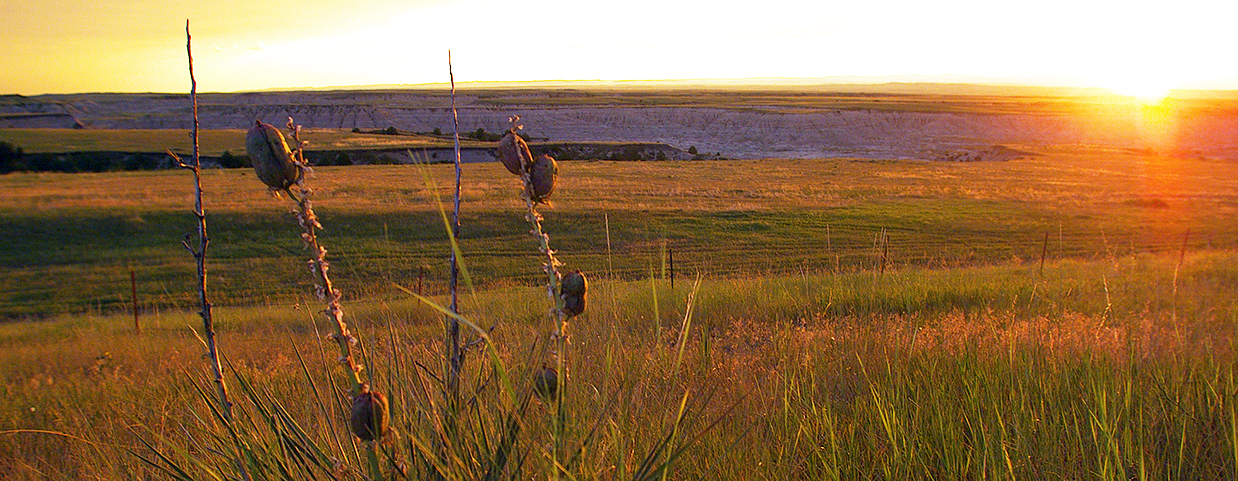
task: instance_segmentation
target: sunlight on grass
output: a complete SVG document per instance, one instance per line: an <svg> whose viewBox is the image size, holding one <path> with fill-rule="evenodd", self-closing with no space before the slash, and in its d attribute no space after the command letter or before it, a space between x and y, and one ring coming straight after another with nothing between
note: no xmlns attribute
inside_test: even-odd
<svg viewBox="0 0 1238 481"><path fill-rule="evenodd" d="M1235 401L1227 373L1238 337L1238 303L1223 301L1238 272L1238 257L1225 252L1187 256L1176 297L1170 295L1177 258L1154 256L1049 263L1043 275L1026 266L894 270L879 278L872 273L812 274L703 281L693 328L684 338L673 323L656 337L648 282L596 282L595 305L575 325L570 371L583 388L572 401L572 431L582 435L616 395L623 398L578 468L592 476L608 477L639 470L631 451L650 448L657 437L640 426L666 426L664 406L680 402L675 393L715 391L711 410L736 405L726 421L686 453L675 477L803 479L810 478L919 477L929 471L945 477L1085 477L1104 472L1118 479L1143 470L1152 478L1225 479L1234 471L1227 406ZM7 477L32 477L35 472L71 476L133 477L146 470L122 449L138 449L131 427L173 443L173 431L206 429L182 407L202 405L187 383L183 366L201 365L192 313L167 313L134 336L131 316L77 317L0 325L6 374L5 429L67 432L90 442L31 432L0 433L0 453L32 463L6 466ZM326 329L304 307L220 308L219 336L237 373L281 400L312 399L293 353L310 359L328 356L319 340ZM410 299L352 305L354 322L368 340L364 347L380 386L419 362L439 356L441 323L435 314ZM494 344L518 377L536 367L524 361L526 353L544 348L533 343L544 315L537 287L484 291L465 314L494 330ZM312 436L334 437L317 403L285 402L284 407ZM662 319L682 317L689 286L657 281ZM310 375L330 383L331 362L313 362ZM682 350L684 377L670 368ZM188 378L206 378L194 368Z"/></svg>

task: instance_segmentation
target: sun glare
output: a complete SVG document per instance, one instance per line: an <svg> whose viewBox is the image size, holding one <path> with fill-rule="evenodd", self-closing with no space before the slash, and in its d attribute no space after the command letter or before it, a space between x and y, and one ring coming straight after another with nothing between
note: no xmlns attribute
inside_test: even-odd
<svg viewBox="0 0 1238 481"><path fill-rule="evenodd" d="M1164 101L1169 95L1173 89L1167 82L1161 82L1154 79L1145 79L1124 79L1122 83L1117 83L1107 87L1107 89L1116 95L1130 97L1142 104L1158 104Z"/></svg>

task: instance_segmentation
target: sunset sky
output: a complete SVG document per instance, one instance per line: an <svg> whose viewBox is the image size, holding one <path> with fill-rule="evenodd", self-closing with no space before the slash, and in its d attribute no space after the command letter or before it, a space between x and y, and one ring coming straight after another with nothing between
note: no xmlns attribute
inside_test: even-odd
<svg viewBox="0 0 1238 481"><path fill-rule="evenodd" d="M1185 0L1176 2L1057 0L1010 2L987 0L878 0L843 2L771 0L735 4L678 0L626 0L618 3L571 0L500 1L494 0L298 0L151 1L147 0L0 0L0 94L99 92L186 92L184 21L190 19L194 38L195 68L201 92L447 82L447 49L452 49L457 81L685 79L783 77L795 78L921 76L991 82L1106 87L1126 94L1153 95L1171 88L1238 89L1238 63L1231 60L1238 41L1238 2Z"/></svg>

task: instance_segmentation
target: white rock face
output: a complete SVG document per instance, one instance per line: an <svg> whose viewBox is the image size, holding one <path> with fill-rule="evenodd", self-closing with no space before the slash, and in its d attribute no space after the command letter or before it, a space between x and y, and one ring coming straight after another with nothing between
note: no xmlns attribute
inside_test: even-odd
<svg viewBox="0 0 1238 481"><path fill-rule="evenodd" d="M997 145L1018 149L1042 145L1089 145L1238 159L1238 115L1205 112L1151 126L1136 112L1125 114L1103 113L1070 115L937 113L865 110L791 109L779 107L715 108L686 107L498 105L492 99L466 95L458 98L460 127L465 132L481 128L491 132L503 132L509 115L520 114L527 134L560 142L585 141L662 142L684 150L694 145L702 153L718 153L729 158L810 158L833 157L904 158L939 160L987 160L1018 155L992 149ZM209 94L200 97L202 128L246 128L256 119L282 125L289 115L308 128L376 128L391 126L410 131L451 130L452 120L446 94L388 91ZM77 122L92 128L190 128L189 112L183 95L125 94L85 94L35 97L5 104L0 127L48 127L52 119Z"/></svg>

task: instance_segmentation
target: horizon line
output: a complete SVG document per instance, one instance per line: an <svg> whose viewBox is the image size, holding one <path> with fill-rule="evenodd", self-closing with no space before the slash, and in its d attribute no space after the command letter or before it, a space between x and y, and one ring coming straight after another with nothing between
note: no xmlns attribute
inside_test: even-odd
<svg viewBox="0 0 1238 481"><path fill-rule="evenodd" d="M765 87L788 86L796 87L831 86L879 87L884 86L950 86L955 87L974 86L991 88L1040 89L1060 91L1073 91L1081 95L1094 94L1123 96L1107 88L1093 85L1084 85L1080 82L1061 77L1031 78L1001 77L981 77L962 75L907 75L870 76L780 77L645 79L547 79L525 80L476 80L456 81L456 85L476 86L480 85L492 88L553 87L575 85L593 85L602 86L647 84L652 85L661 84L700 87ZM364 84L346 85L275 87L260 89L199 91L198 94L237 94L252 93L353 91L415 89L450 89L451 82L441 82ZM182 91L91 91L29 94L5 93L0 96L37 97L41 96L178 94ZM1191 93L1216 92L1238 92L1238 87L1216 88L1193 88L1174 88L1168 92Z"/></svg>

